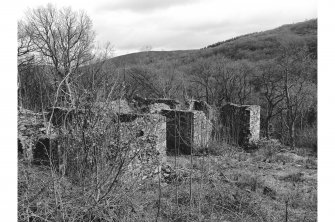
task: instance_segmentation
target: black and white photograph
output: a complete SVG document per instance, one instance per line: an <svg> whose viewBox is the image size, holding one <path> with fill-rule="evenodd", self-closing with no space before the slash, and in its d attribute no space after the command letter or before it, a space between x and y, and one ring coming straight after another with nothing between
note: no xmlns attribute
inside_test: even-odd
<svg viewBox="0 0 335 222"><path fill-rule="evenodd" d="M319 221L318 140L318 82L318 5L316 0L247 1L197 0L131 0L55 1L29 0L16 5L16 44L12 50L16 55L14 61L16 73L10 73L16 80L13 87L16 133L11 142L15 155L12 161L15 167L13 185L17 194L14 201L16 215L11 215L11 221L102 222L170 222L310 222Z"/></svg>

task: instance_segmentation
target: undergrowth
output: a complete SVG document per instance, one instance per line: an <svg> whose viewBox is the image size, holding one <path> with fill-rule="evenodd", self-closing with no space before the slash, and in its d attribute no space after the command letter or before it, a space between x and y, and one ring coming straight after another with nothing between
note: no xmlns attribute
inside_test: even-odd
<svg viewBox="0 0 335 222"><path fill-rule="evenodd" d="M96 195L95 186L85 186L73 183L67 178L58 173L54 173L48 166L35 166L21 160L19 161L18 184L18 221L25 221L168 221L267 221L285 221L286 216L291 221L316 221L317 215L317 201L316 162L313 168L309 168L310 162L316 161L316 157L303 157L293 153L285 151L285 148L273 141L268 142L262 141L259 146L259 150L249 153L242 150L236 150L223 144L209 147L208 152L198 156L193 156L191 164L190 156L168 157L167 163L163 164L161 174L157 173L143 178L123 180L122 176L115 184L112 191L104 201L96 202ZM301 158L305 158L305 164L301 164ZM220 149L215 151L214 147Z"/></svg>

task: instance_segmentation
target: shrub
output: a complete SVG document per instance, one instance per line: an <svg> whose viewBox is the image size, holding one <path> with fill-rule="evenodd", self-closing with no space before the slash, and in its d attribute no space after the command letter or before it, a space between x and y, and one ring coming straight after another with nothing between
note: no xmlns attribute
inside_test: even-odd
<svg viewBox="0 0 335 222"><path fill-rule="evenodd" d="M299 131L297 134L296 139L296 146L298 147L302 147L311 148L313 152L317 152L317 126L315 125L310 127L309 127Z"/></svg>
<svg viewBox="0 0 335 222"><path fill-rule="evenodd" d="M268 139L263 138L255 142L255 146L259 149L256 152L257 154L265 157L266 158L271 158L281 150L285 147L277 140L273 139L268 140Z"/></svg>

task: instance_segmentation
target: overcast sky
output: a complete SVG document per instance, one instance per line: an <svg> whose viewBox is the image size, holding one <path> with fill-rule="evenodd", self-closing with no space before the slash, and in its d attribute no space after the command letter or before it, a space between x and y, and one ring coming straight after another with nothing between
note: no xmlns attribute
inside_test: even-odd
<svg viewBox="0 0 335 222"><path fill-rule="evenodd" d="M116 55L120 55L139 51L143 46L150 45L153 50L171 50L196 49L240 35L274 28L284 24L293 23L303 21L308 19L317 18L317 0L229 0L108 0L72 1L70 0L48 1L57 7L70 6L75 10L85 10L93 21L94 29L97 35L95 39L101 43L110 41L114 47ZM19 11L18 16L21 19L28 7L34 8L48 3L44 0L28 0L22 2L17 6Z"/></svg>

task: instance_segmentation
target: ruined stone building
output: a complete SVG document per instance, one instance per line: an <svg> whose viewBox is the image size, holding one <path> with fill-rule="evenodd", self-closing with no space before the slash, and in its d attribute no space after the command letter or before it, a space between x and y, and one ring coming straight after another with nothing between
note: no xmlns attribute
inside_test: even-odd
<svg viewBox="0 0 335 222"><path fill-rule="evenodd" d="M130 167L135 173L134 169L141 169L141 163L146 162L154 165L159 164L166 161L166 155L188 155L196 152L200 149L206 148L211 140L224 141L228 143L243 146L259 139L260 127L260 107L255 105L245 105L227 104L215 112L211 106L204 102L193 100L188 103L188 107L184 110L180 109L181 105L178 101L170 99L151 99L135 97L131 104L124 100L119 100L113 101L107 104L99 103L95 104L91 111L94 115L99 112L103 115L108 114L112 114L109 119L104 117L105 121L110 122L110 127L114 127L120 135L119 139L115 140L129 148L130 152L129 154L138 152L139 156ZM45 147L50 145L57 146L57 140L54 136L52 141L56 143L50 143L50 138L47 138L45 132L38 129L36 129L34 134L26 130L32 123L23 121L26 117L35 116L39 117L39 122L35 128L42 128L45 130L45 125L41 124L41 115L28 112L23 113L21 112L19 116L19 141L23 148L30 151L25 153L32 158L46 158L49 156L43 154ZM58 108L53 110L51 121L54 127L59 127L76 122L85 125L87 110L70 110ZM47 147L50 153L56 151L55 155L59 154L59 149ZM50 119L50 113L44 115ZM92 124L88 120L86 124Z"/></svg>

